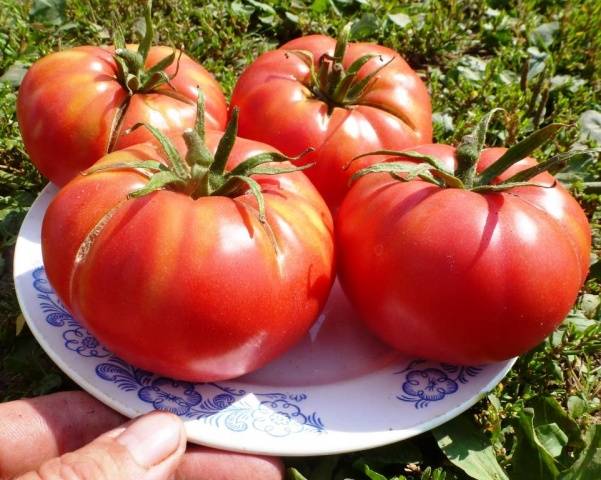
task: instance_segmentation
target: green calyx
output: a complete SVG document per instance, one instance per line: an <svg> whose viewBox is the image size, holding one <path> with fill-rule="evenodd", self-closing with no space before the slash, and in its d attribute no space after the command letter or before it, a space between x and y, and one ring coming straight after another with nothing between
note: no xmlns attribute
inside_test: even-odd
<svg viewBox="0 0 601 480"><path fill-rule="evenodd" d="M558 154L549 159L522 171L501 182L492 183L496 178L511 167L528 156L543 144L555 136L558 131L567 125L553 123L536 131L520 142L510 148L498 159L481 172L476 171L481 152L484 148L487 130L494 115L505 110L496 107L482 118L472 133L464 136L456 150L457 166L454 172L448 170L435 157L411 151L380 150L360 155L351 160L345 169L356 159L370 155L392 155L414 159L422 162L400 161L378 163L357 171L352 177L351 182L370 173L385 172L390 174L399 181L409 181L417 178L444 188L459 188L482 193L504 191L515 187L530 186L550 188L555 186L555 182L547 185L531 182L534 177L546 171L559 169L575 158L588 158L601 149L574 150Z"/></svg>
<svg viewBox="0 0 601 480"><path fill-rule="evenodd" d="M118 25L118 20L113 17L114 29L114 42L116 50L113 57L116 61L118 70L117 75L119 81L130 94L143 93L154 91L163 84L168 84L176 76L182 52L180 50L176 60L176 50L162 59L150 68L146 69L145 64L152 43L154 32L151 13L152 1L148 0L145 5L144 14L146 28L144 37L138 46L137 51L127 49L123 34ZM170 66L175 60L177 62L176 72L170 76L164 70Z"/></svg>
<svg viewBox="0 0 601 480"><path fill-rule="evenodd" d="M377 74L394 60L394 57L361 79L358 78L358 71L371 59L378 57L383 61L380 55L368 54L362 56L356 60L345 70L342 63L346 50L350 35L352 23L348 23L339 33L333 56L326 54L322 55L318 62L318 67L316 71L313 55L309 52L304 50L291 50L287 52L294 54L306 63L310 71L310 90L315 97L327 103L330 114L334 107L346 108L347 106L360 104L363 96L377 80Z"/></svg>
<svg viewBox="0 0 601 480"><path fill-rule="evenodd" d="M260 184L251 176L256 175L274 175L303 170L313 165L292 166L288 165L282 166L272 164L276 163L296 161L314 149L308 149L295 157L288 157L277 152L264 152L248 158L229 171L226 170L227 161L236 141L238 111L235 109L223 135L214 154L210 152L205 143L204 106L204 96L199 89L197 121L195 127L184 132L183 137L188 149L184 160L169 139L156 128L147 124L136 124L132 130L143 126L148 129L160 144L168 159L167 165L157 161L124 162L93 167L83 173L87 175L110 170L133 169L142 173L150 179L144 187L130 193L129 198L142 197L158 190L168 189L184 193L195 199L208 196L226 196L232 198L245 194L248 190L258 201L259 221L266 223L265 204Z"/></svg>

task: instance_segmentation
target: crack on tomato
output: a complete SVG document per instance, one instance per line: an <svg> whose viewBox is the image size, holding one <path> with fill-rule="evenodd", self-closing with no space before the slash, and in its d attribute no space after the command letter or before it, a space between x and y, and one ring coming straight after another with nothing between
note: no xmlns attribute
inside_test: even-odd
<svg viewBox="0 0 601 480"><path fill-rule="evenodd" d="M232 199L234 202L241 215L244 213L249 213L251 218L253 213L255 218L258 218L259 210L256 206L248 202L248 200L255 197L250 196L248 191ZM264 223L260 222L266 234L275 253L276 259L278 262L278 268L281 275L282 271L281 258L283 255L282 249L278 242L276 236L268 221ZM251 238L254 238L254 227L248 218L243 217L243 221Z"/></svg>
<svg viewBox="0 0 601 480"><path fill-rule="evenodd" d="M112 152L120 136L120 133L123 122L132 97L128 95L120 105L112 123L110 136L106 153Z"/></svg>
<svg viewBox="0 0 601 480"><path fill-rule="evenodd" d="M75 273L80 264L84 262L92 248L94 243L111 219L112 219L123 204L128 201L127 199L122 200L105 213L89 232L83 240L78 249L71 270L69 278L69 303L70 303L72 295Z"/></svg>

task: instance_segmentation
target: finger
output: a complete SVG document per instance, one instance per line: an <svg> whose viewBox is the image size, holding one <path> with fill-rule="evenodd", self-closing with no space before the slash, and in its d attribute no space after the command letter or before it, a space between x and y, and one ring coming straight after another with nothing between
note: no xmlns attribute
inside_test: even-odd
<svg viewBox="0 0 601 480"><path fill-rule="evenodd" d="M14 401L0 404L0 474L0 478L10 477L36 468L44 461L77 449L90 442L101 434L117 427L126 421L124 417L85 393L75 392L63 392L37 398Z"/></svg>
<svg viewBox="0 0 601 480"><path fill-rule="evenodd" d="M27 471L36 469L45 461L82 447L103 433L120 425L127 419L85 393L79 392L64 392L37 398L17 401L0 404L0 456L0 479L9 478ZM233 478L248 478L281 479L283 474L283 463L278 459L267 457L256 457L240 454L227 453L202 447L189 447L178 471L181 477L187 480L221 478L231 478L223 472L230 472ZM204 477L198 472L207 472Z"/></svg>
<svg viewBox="0 0 601 480"><path fill-rule="evenodd" d="M189 445L186 453L177 470L176 480L282 480L284 472L284 467L281 460L273 457L255 456L221 451L203 447Z"/></svg>
<svg viewBox="0 0 601 480"><path fill-rule="evenodd" d="M163 412L154 412L143 416L122 427L102 435L91 443L75 451L44 462L36 471L28 472L16 480L47 480L51 479L88 480L104 479L127 480L167 480L172 478L186 448L186 438L183 423L177 416Z"/></svg>

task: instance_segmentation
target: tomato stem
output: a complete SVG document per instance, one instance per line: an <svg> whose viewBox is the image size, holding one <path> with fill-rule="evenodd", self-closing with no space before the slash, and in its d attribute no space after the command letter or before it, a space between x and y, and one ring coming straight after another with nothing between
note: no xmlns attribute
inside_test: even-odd
<svg viewBox="0 0 601 480"><path fill-rule="evenodd" d="M536 131L525 139L508 149L499 159L484 170L478 177L478 184L483 185L490 184L493 179L497 177L513 165L527 156L549 139L553 138L558 131L567 125L554 123Z"/></svg>
<svg viewBox="0 0 601 480"><path fill-rule="evenodd" d="M400 161L388 161L371 166L354 173L351 182L367 174L376 173L388 173L398 181L409 181L417 178L447 188L460 188L482 193L489 192L496 192L518 187L529 186L551 188L556 184L546 185L530 182L536 176L551 169L561 168L574 158L589 158L594 153L599 153L601 149L575 150L561 153L543 162L519 172L502 182L494 183L498 176L523 159L551 138L566 125L553 123L536 131L520 142L510 148L495 162L490 165L481 173L477 174L477 165L484 146L488 127L494 115L505 110L496 108L482 117L472 133L464 136L456 151L457 166L454 172L447 170L435 157L411 151L380 150L363 154L352 159L345 167L346 170L356 159L371 155L386 155L400 157ZM421 160L422 163L410 163L411 160Z"/></svg>
<svg viewBox="0 0 601 480"><path fill-rule="evenodd" d="M205 144L204 95L199 88L197 107L197 120L194 129L189 129L182 134L188 150L183 160L171 141L158 129L148 124L139 123L133 126L129 131L142 127L147 128L165 152L168 164L155 161L140 161L96 166L86 171L84 175L113 170L133 169L142 173L150 179L145 186L129 194L133 198L140 197L162 189L170 189L190 195L194 199L207 196L223 196L234 197L244 194L248 191L257 199L259 221L266 222L264 198L259 183L251 177L257 175L274 175L295 172L311 167L313 163L300 166L276 164L296 161L314 149L306 150L296 157L288 157L278 152L268 151L249 157L230 171L226 170L228 160L236 141L238 118L237 110L235 110L218 145L214 156Z"/></svg>
<svg viewBox="0 0 601 480"><path fill-rule="evenodd" d="M455 175L461 179L465 186L469 189L473 187L476 175L477 164L482 150L484 146L489 125L494 115L499 112L505 112L500 108L495 108L489 112L480 120L472 133L463 137L462 141L457 148L457 167Z"/></svg>
<svg viewBox="0 0 601 480"><path fill-rule="evenodd" d="M154 33L154 29L152 19L152 0L147 0L144 10L145 29L145 33L143 38L138 47L137 53L139 54L143 61L142 66L147 58L150 48L152 44Z"/></svg>
<svg viewBox="0 0 601 480"><path fill-rule="evenodd" d="M117 65L117 78L130 95L139 92L143 93L159 91L159 87L165 84L171 85L171 80L178 74L182 53L181 48L177 54L176 49L147 70L145 64L152 44L154 33L154 28L152 20L152 1L148 0L144 8L145 30L144 36L140 42L136 51L127 49L122 32L115 17L113 17L115 54L113 56ZM176 72L170 76L164 71L176 60Z"/></svg>
<svg viewBox="0 0 601 480"><path fill-rule="evenodd" d="M307 51L290 50L287 52L299 57L310 69L310 89L313 95L328 104L328 112L330 115L335 107L346 108L352 105L360 104L362 98L372 87L377 79L378 73L395 59L394 57L385 62L381 55L373 54L366 54L355 60L346 71L342 64L350 36L352 23L348 23L339 31L334 51L334 55L324 54L318 59L318 64L317 74L315 70L315 63L312 53ZM383 64L361 79L357 78L361 68L371 60L377 58Z"/></svg>

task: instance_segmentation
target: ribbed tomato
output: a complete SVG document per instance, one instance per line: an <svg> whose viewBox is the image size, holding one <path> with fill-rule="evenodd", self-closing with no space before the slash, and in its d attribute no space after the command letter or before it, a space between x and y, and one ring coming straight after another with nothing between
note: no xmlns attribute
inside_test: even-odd
<svg viewBox="0 0 601 480"><path fill-rule="evenodd" d="M432 133L431 105L428 92L423 82L397 52L379 45L366 43L348 43L349 26L342 31L338 40L322 35L311 35L292 40L276 50L265 53L243 72L233 91L231 105L240 109L240 136L268 143L290 156L311 146L317 150L302 160L316 162L316 166L306 172L332 209L337 209L348 188L348 182L353 172L376 161L374 157L362 159L347 170L342 169L353 157L366 152L381 149L401 149L431 141Z"/></svg>
<svg viewBox="0 0 601 480"><path fill-rule="evenodd" d="M518 182L515 174L540 165L531 158L524 158L493 178L490 185L474 183L473 188L455 188L442 180L444 176L432 169L422 177L403 182L387 173L370 173L357 180L340 209L336 227L340 275L345 291L369 327L383 340L409 355L459 364L476 364L506 359L525 352L543 340L567 315L587 275L591 242L591 232L586 216L574 198L546 172ZM447 145L424 145L411 150L435 158L450 174L457 173L457 150ZM489 148L480 152L476 173L481 175L508 151L503 148ZM496 191L501 183L510 179L516 186ZM401 156L390 160L417 161ZM430 183L428 175L434 176L439 185ZM533 182L544 186L526 185Z"/></svg>
<svg viewBox="0 0 601 480"><path fill-rule="evenodd" d="M334 278L333 226L330 212L320 195L302 172L291 172L268 176L270 164L259 165L251 172L265 204L232 175L229 182L205 196L194 194L202 188L203 164L184 168L190 176L188 183L175 181L173 191L169 185L139 197L135 192L151 184L142 172L145 162L134 168L119 168L76 177L59 192L50 205L44 219L42 233L43 260L49 280L67 307L108 349L137 366L172 377L194 381L210 381L235 377L258 368L290 347L304 335L324 305ZM168 164L164 151L151 142L128 147L103 157L94 167L95 171L116 164L153 160ZM236 138L224 175L246 160L274 149L258 142ZM207 150L214 153L223 134L209 131L206 135ZM187 148L179 138L173 142L183 157ZM205 150L198 149L186 159L203 157ZM171 173L163 172L153 177L152 183L163 175L169 180Z"/></svg>
<svg viewBox="0 0 601 480"><path fill-rule="evenodd" d="M126 135L126 130L139 122L148 122L164 132L180 131L194 124L199 87L205 94L207 123L211 128L223 130L227 115L226 102L220 86L209 72L183 53L178 61L179 52L164 46L150 47L150 36L137 61L130 60L136 53L132 46L118 50L122 56L117 55L113 47L82 46L53 53L34 63L27 73L20 87L17 103L17 115L26 151L40 172L55 184L63 185L108 152L148 140L150 136L143 128ZM152 28L147 25L147 29L152 36Z"/></svg>

